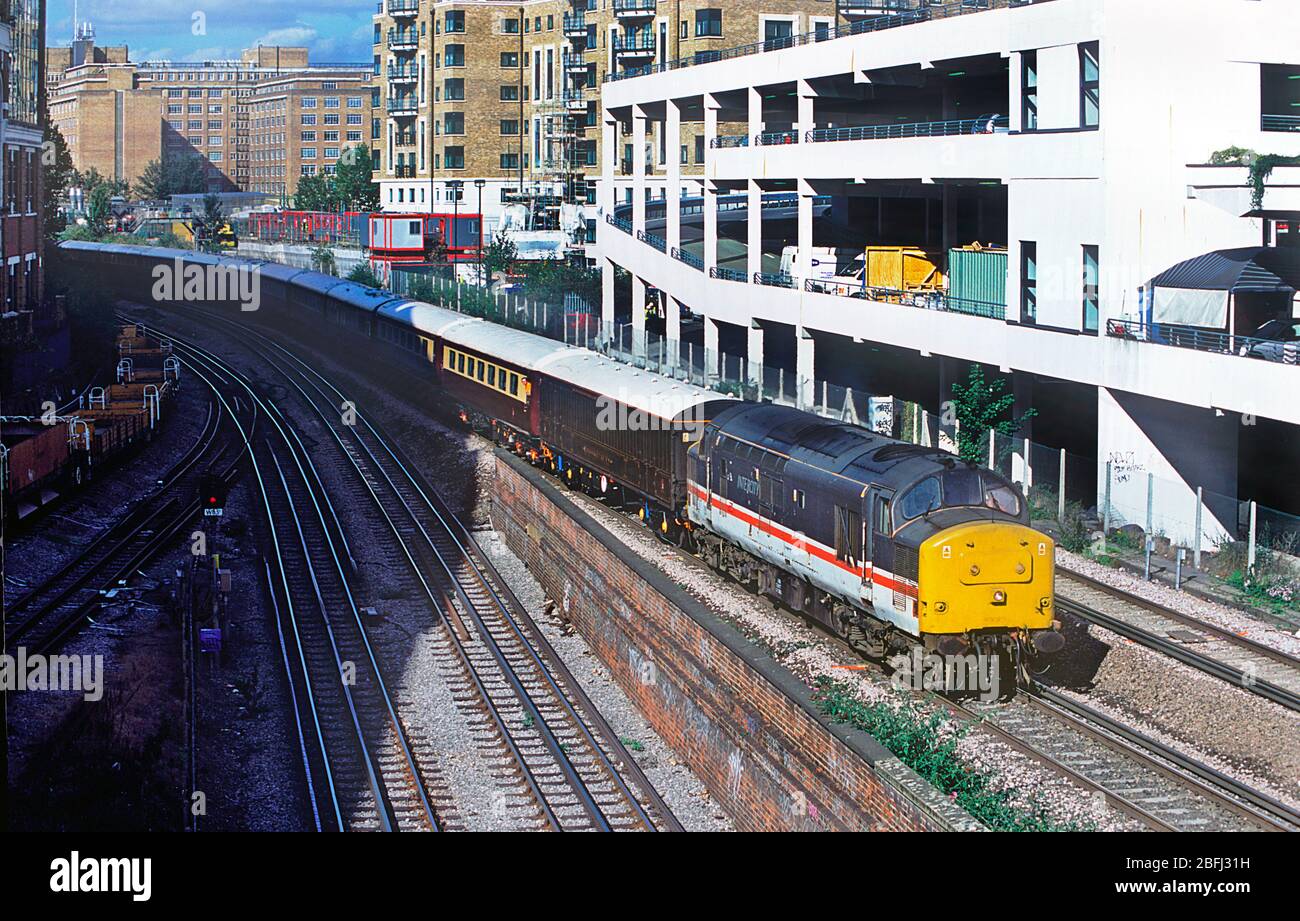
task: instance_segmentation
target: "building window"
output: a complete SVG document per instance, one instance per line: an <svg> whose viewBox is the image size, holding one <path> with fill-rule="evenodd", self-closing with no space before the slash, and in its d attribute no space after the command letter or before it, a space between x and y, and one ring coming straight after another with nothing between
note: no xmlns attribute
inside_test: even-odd
<svg viewBox="0 0 1300 921"><path fill-rule="evenodd" d="M1100 123L1100 68L1099 45L1096 41L1079 45L1080 79L1080 127L1097 128Z"/></svg>
<svg viewBox="0 0 1300 921"><path fill-rule="evenodd" d="M1021 54L1022 66L1021 95L1022 99L1021 127L1023 131L1036 131L1038 127L1038 82L1037 51L1026 51Z"/></svg>
<svg viewBox="0 0 1300 921"><path fill-rule="evenodd" d="M318 100L314 97L303 97L301 100L301 108L308 109L316 108Z"/></svg>
<svg viewBox="0 0 1300 921"><path fill-rule="evenodd" d="M1082 329L1087 332L1097 332L1099 328L1099 247L1095 245L1083 245L1083 304Z"/></svg>
<svg viewBox="0 0 1300 921"><path fill-rule="evenodd" d="M1022 241L1020 245L1021 259L1021 322L1030 325L1035 324L1037 319L1037 259L1036 242Z"/></svg>
<svg viewBox="0 0 1300 921"><path fill-rule="evenodd" d="M465 30L465 15L464 11L447 11L445 15L445 22L444 31L448 33L463 33Z"/></svg>
<svg viewBox="0 0 1300 921"><path fill-rule="evenodd" d="M464 169L464 148L461 146L445 147L443 156L444 162L445 169Z"/></svg>
<svg viewBox="0 0 1300 921"><path fill-rule="evenodd" d="M714 37L722 35L722 9L700 9L695 12L695 36L700 37Z"/></svg>
<svg viewBox="0 0 1300 921"><path fill-rule="evenodd" d="M520 30L519 19L509 18L503 20L503 31L507 34L518 34Z"/></svg>
<svg viewBox="0 0 1300 921"><path fill-rule="evenodd" d="M518 87L514 85L501 85L500 90L500 99L503 101L517 101L519 97Z"/></svg>
<svg viewBox="0 0 1300 921"><path fill-rule="evenodd" d="M300 153L300 159L307 160L316 158L316 148L301 148Z"/></svg>
<svg viewBox="0 0 1300 921"><path fill-rule="evenodd" d="M500 135L514 136L519 134L519 123L517 119L500 120Z"/></svg>
<svg viewBox="0 0 1300 921"><path fill-rule="evenodd" d="M508 171L518 170L519 166L519 154L514 152L500 154L500 169Z"/></svg>
<svg viewBox="0 0 1300 921"><path fill-rule="evenodd" d="M464 134L464 112L448 112L444 114L444 122L443 133L449 135L459 135Z"/></svg>
<svg viewBox="0 0 1300 921"><path fill-rule="evenodd" d="M519 57L517 52L501 52L500 57L500 66L504 68L517 68L519 65Z"/></svg>
<svg viewBox="0 0 1300 921"><path fill-rule="evenodd" d="M701 165L704 161L704 143L705 139L703 135L698 135L694 138L695 146L695 162Z"/></svg>
<svg viewBox="0 0 1300 921"><path fill-rule="evenodd" d="M464 45L456 44L450 44L445 46L444 53L444 65L450 67L462 67L465 65L464 52Z"/></svg>
<svg viewBox="0 0 1300 921"><path fill-rule="evenodd" d="M444 84L444 99L450 101L459 101L464 99L464 80L461 78L448 78Z"/></svg>

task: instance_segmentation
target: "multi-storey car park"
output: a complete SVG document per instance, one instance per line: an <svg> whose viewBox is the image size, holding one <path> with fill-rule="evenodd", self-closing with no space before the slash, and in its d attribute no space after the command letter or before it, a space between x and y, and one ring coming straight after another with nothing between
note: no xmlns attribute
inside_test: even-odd
<svg viewBox="0 0 1300 921"><path fill-rule="evenodd" d="M487 232L493 233L508 205L523 205L538 227L570 228L577 243L594 243L600 153L597 135L601 85L610 76L648 72L682 58L709 59L731 45L754 41L782 44L803 31L830 29L858 17L862 4L841 0L839 11L831 0L779 0L758 4L745 0L566 0L450 2L446 0L382 0L374 16L374 72L382 86L383 126L377 124L373 144L381 151L375 179L381 184L383 208L390 211L433 210L458 198L476 208L479 182ZM699 129L673 150L687 173L700 170L704 158ZM653 154L662 168L669 148L653 144ZM631 160L628 147L618 156Z"/></svg>
<svg viewBox="0 0 1300 921"><path fill-rule="evenodd" d="M1299 512L1291 476L1300 455L1295 289L1300 286L1298 159L1300 145L1300 55L1291 39L1300 27L1300 9L1287 0L979 0L975 2L880 4L849 25L718 52L716 60L674 59L630 79L611 73L602 88L602 171L597 252L604 276L603 321L630 326L634 350L656 335L683 341L683 311L703 318L702 346L712 362L720 351L785 366L804 406L816 402L822 380L913 400L937 414L969 362L1009 376L1033 440L1097 460L1097 499L1105 488L1122 516L1185 542L1198 519L1206 542L1235 531L1246 500ZM702 129L705 176L686 177L679 157L617 157L663 131L669 145ZM1229 147L1257 152L1271 171L1245 165Z"/></svg>

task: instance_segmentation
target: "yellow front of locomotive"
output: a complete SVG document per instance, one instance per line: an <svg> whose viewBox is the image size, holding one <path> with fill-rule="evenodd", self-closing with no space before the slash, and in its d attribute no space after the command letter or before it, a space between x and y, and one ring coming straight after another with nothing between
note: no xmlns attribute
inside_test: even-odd
<svg viewBox="0 0 1300 921"><path fill-rule="evenodd" d="M918 555L918 618L921 635L974 638L989 634L1002 634L1027 646L1030 652L1053 653L1063 646L1054 618L1054 542L1046 535L1014 521L972 521L944 529L921 544Z"/></svg>

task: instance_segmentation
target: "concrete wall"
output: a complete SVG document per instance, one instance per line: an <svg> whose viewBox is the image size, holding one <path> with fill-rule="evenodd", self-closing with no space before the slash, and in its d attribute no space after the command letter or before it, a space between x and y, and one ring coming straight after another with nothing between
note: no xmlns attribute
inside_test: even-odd
<svg viewBox="0 0 1300 921"><path fill-rule="evenodd" d="M525 563L665 741L689 763L724 810L745 830L977 830L981 827L866 734L828 723L816 708L806 686L660 572L624 546L587 515L556 494L557 487L512 455L497 453L492 521L513 552Z"/></svg>

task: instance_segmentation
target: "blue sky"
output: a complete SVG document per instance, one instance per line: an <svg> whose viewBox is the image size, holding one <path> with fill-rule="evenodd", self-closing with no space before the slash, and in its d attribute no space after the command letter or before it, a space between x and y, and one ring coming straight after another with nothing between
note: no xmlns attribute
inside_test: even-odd
<svg viewBox="0 0 1300 921"><path fill-rule="evenodd" d="M372 15L375 9L375 0L200 0L78 0L78 17L83 21L90 20L96 28L97 42L103 45L129 45L132 60L158 59L191 60L236 58L241 50L258 44L305 45L310 48L313 62L368 62L371 57ZM55 45L66 44L72 37L73 0L47 0L48 42Z"/></svg>

